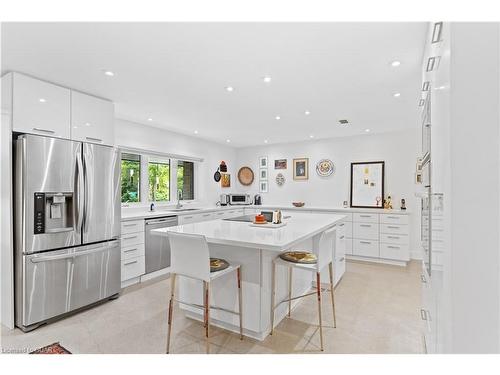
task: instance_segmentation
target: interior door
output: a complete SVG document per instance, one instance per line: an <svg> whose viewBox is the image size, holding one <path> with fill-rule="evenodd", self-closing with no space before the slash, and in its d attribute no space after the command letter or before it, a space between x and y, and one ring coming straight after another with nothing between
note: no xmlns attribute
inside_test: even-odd
<svg viewBox="0 0 500 375"><path fill-rule="evenodd" d="M83 242L87 244L117 238L120 236L121 205L120 182L120 164L121 154L119 150L112 147L83 143L83 161L85 173L85 215L83 229Z"/></svg>
<svg viewBox="0 0 500 375"><path fill-rule="evenodd" d="M110 241L103 244L84 246L24 256L23 299L24 306L22 307L23 315L21 325L28 326L71 311L114 295L120 291L121 256L120 241Z"/></svg>

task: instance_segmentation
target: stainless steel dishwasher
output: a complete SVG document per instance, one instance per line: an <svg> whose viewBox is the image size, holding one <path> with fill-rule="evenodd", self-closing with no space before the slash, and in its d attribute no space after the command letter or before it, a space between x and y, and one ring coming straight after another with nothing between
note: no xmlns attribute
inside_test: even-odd
<svg viewBox="0 0 500 375"><path fill-rule="evenodd" d="M177 216L166 216L164 217L160 217L149 219L145 219L145 274L150 273L170 266L171 263L170 258L171 255L169 242L167 237L151 233L152 230L162 228L176 226L178 225L178 220Z"/></svg>

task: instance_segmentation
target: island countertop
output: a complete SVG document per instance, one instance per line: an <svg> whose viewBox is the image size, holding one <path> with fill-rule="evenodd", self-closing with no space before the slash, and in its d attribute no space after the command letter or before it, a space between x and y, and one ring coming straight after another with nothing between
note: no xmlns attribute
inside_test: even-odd
<svg viewBox="0 0 500 375"><path fill-rule="evenodd" d="M152 230L152 232L158 235L168 236L169 231L182 233L204 235L209 244L231 245L240 247L253 248L280 252L291 248L305 239L310 238L324 231L330 227L343 220L346 216L341 214L323 214L301 213L282 220L288 225L278 228L262 228L251 226L249 222L241 222L225 220L214 220Z"/></svg>

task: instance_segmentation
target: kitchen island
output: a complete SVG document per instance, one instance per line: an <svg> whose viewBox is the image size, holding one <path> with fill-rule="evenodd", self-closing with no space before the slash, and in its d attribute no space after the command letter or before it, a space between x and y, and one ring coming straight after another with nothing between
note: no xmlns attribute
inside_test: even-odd
<svg viewBox="0 0 500 375"><path fill-rule="evenodd" d="M214 220L171 227L154 230L155 234L167 236L169 231L191 234L205 235L208 243L211 257L222 258L230 262L242 264L243 314L244 335L260 340L264 339L270 330L271 280L272 260L282 252L289 250L302 250L311 251L324 231L340 224L344 219L345 215L333 214L294 213L289 217L284 219L286 226L278 228L251 227L249 222L222 220ZM238 309L237 286L234 274L227 274L214 281L211 290L212 305L235 311ZM178 281L179 288L177 292L179 299L188 303L202 304L202 282L182 277ZM211 310L211 324L239 333L238 317L221 310ZM312 274L298 269L293 275L293 295L303 294L311 289ZM288 296L288 272L282 267L278 267L276 277L277 283L276 300L280 301ZM202 311L181 304L188 317L202 321ZM276 325L286 316L286 304L282 304L276 311ZM292 306L300 302L296 299Z"/></svg>

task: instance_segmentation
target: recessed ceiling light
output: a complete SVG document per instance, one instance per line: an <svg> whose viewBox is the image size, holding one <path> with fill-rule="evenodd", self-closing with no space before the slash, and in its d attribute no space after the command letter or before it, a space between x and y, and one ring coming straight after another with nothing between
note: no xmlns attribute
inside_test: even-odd
<svg viewBox="0 0 500 375"><path fill-rule="evenodd" d="M230 139L226 139L226 142L229 143L231 142Z"/></svg>
<svg viewBox="0 0 500 375"><path fill-rule="evenodd" d="M280 116L276 116L275 118L276 120L280 120L282 118Z"/></svg>
<svg viewBox="0 0 500 375"><path fill-rule="evenodd" d="M198 134L198 130L194 130L194 134Z"/></svg>
<svg viewBox="0 0 500 375"><path fill-rule="evenodd" d="M272 79L270 76L265 76L264 75L263 80L265 83L270 83Z"/></svg>
<svg viewBox="0 0 500 375"><path fill-rule="evenodd" d="M151 122L152 121L154 120L151 118L146 119Z"/></svg>
<svg viewBox="0 0 500 375"><path fill-rule="evenodd" d="M314 139L314 135L313 135L308 136L312 139L313 137Z"/></svg>
<svg viewBox="0 0 500 375"><path fill-rule="evenodd" d="M370 129L365 129L365 132L370 132Z"/></svg>
<svg viewBox="0 0 500 375"><path fill-rule="evenodd" d="M85 126L91 126L91 124L87 122L86 121Z"/></svg>
<svg viewBox="0 0 500 375"><path fill-rule="evenodd" d="M398 92L397 92L392 95L395 97L399 97L402 95Z"/></svg>
<svg viewBox="0 0 500 375"><path fill-rule="evenodd" d="M46 102L46 99L42 98L41 99L40 97L39 102L44 103Z"/></svg>
<svg viewBox="0 0 500 375"><path fill-rule="evenodd" d="M306 115L310 115L311 112L307 110L303 113Z"/></svg>
<svg viewBox="0 0 500 375"><path fill-rule="evenodd" d="M263 141L265 142L263 143L266 143L267 145L268 141L267 139Z"/></svg>
<svg viewBox="0 0 500 375"><path fill-rule="evenodd" d="M114 72L107 70L103 70L104 74L107 76L112 77L114 76Z"/></svg>
<svg viewBox="0 0 500 375"><path fill-rule="evenodd" d="M341 125L348 125L348 120L346 119L340 119L339 122Z"/></svg>
<svg viewBox="0 0 500 375"><path fill-rule="evenodd" d="M225 89L227 90L225 91L232 92L234 91L234 88L231 86L227 86Z"/></svg>
<svg viewBox="0 0 500 375"><path fill-rule="evenodd" d="M391 66L396 67L400 66L401 64L401 62L397 60L391 62Z"/></svg>

